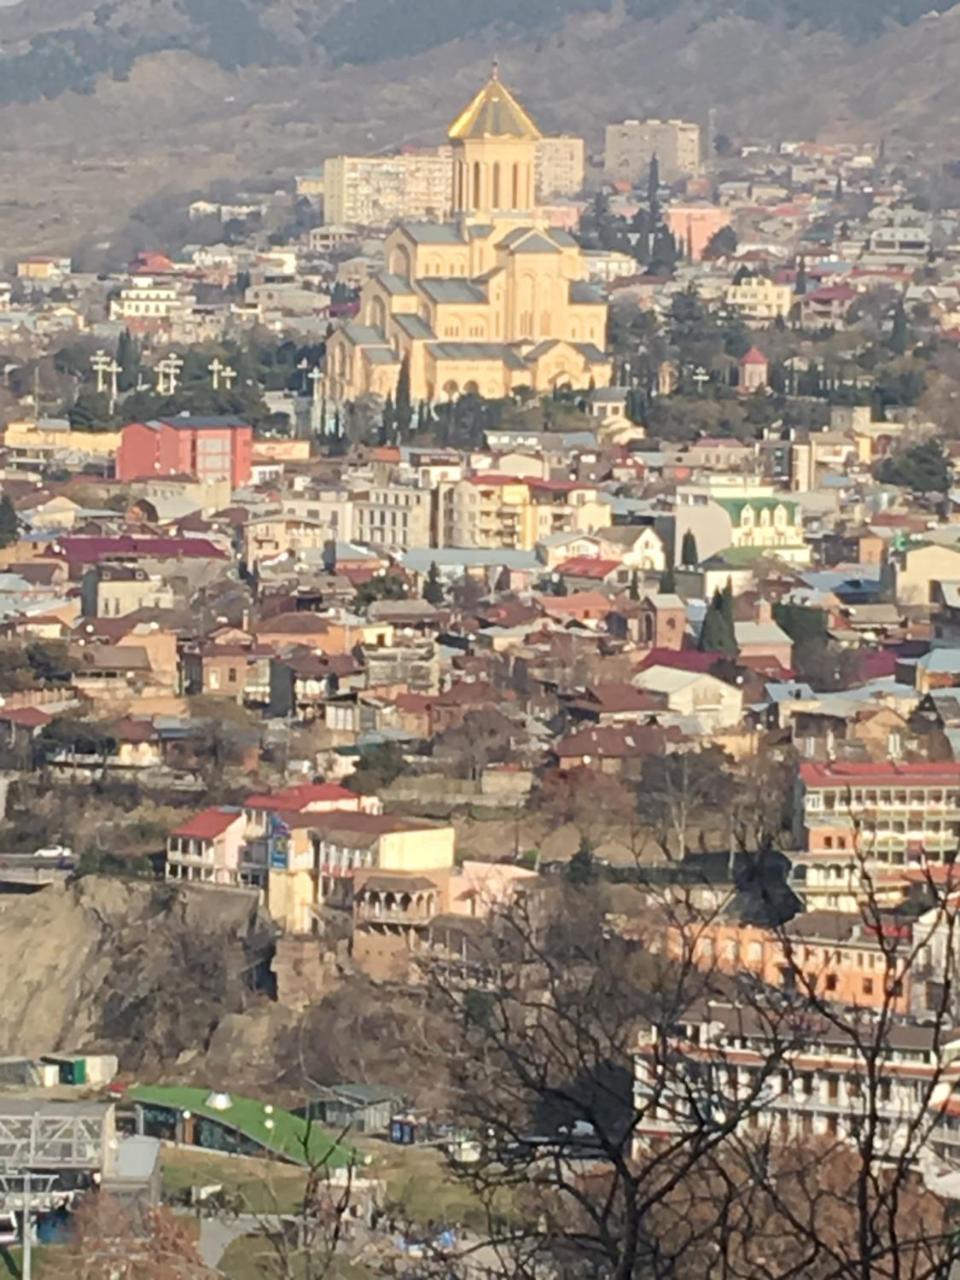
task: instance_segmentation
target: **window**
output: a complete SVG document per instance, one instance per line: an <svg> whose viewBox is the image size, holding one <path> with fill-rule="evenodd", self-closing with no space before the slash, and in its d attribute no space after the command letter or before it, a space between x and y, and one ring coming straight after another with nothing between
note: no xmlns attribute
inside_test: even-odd
<svg viewBox="0 0 960 1280"><path fill-rule="evenodd" d="M825 978L825 988L827 992L836 992L838 985L838 979L836 974L828 973Z"/></svg>
<svg viewBox="0 0 960 1280"><path fill-rule="evenodd" d="M228 673L228 683L235 684L237 681L237 668L229 668Z"/></svg>
<svg viewBox="0 0 960 1280"><path fill-rule="evenodd" d="M872 978L866 978L862 979L863 993L866 996L872 996L874 991L874 983Z"/></svg>

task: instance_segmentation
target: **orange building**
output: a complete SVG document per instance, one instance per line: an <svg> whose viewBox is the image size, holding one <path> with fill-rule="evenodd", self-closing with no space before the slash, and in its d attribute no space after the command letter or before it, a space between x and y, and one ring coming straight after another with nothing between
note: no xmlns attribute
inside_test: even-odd
<svg viewBox="0 0 960 1280"><path fill-rule="evenodd" d="M751 973L770 986L812 992L824 999L862 1008L882 1008L887 1000L888 962L877 934L857 915L830 911L810 911L793 919L782 932L720 919L704 925L671 925L668 931L668 952L677 959L687 954L699 968L733 974ZM910 977L908 971L898 979L890 1007L895 1013L906 1014L910 1007ZM905 954L909 952L909 926L903 936ZM889 926L902 931L904 926Z"/></svg>
<svg viewBox="0 0 960 1280"><path fill-rule="evenodd" d="M731 222L730 210L706 203L692 202L691 203L671 205L665 211L667 224L676 241L682 255L695 262L701 261L705 249L717 232Z"/></svg>

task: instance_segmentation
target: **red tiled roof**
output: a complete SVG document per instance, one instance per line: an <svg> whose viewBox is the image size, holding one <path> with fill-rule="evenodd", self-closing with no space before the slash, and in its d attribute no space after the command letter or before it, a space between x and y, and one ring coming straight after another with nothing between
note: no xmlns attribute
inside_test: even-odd
<svg viewBox="0 0 960 1280"><path fill-rule="evenodd" d="M27 728L41 728L52 721L52 717L38 707L25 707L8 710L0 710L0 721L17 725Z"/></svg>
<svg viewBox="0 0 960 1280"><path fill-rule="evenodd" d="M920 762L902 763L898 762L862 763L835 762L828 764L805 762L800 765L800 777L806 786L814 788L850 786L860 784L903 786L915 785L919 786L954 785L960 782L960 763L942 762Z"/></svg>
<svg viewBox="0 0 960 1280"><path fill-rule="evenodd" d="M204 810L171 831L170 835L174 837L201 839L212 839L224 833L241 815L241 811L236 809L225 809L221 807L212 807Z"/></svg>
<svg viewBox="0 0 960 1280"><path fill-rule="evenodd" d="M78 536L60 538L56 544L67 561L94 562L109 556L149 557L162 558L199 558L226 559L225 554L204 538L142 538L125 535L111 537Z"/></svg>
<svg viewBox="0 0 960 1280"><path fill-rule="evenodd" d="M739 362L741 366L752 365L767 365L768 361L764 354L754 345L745 354Z"/></svg>
<svg viewBox="0 0 960 1280"><path fill-rule="evenodd" d="M648 653L636 668L638 672L657 666L666 667L696 673L710 673L722 655L696 650L674 650L655 648Z"/></svg>
<svg viewBox="0 0 960 1280"><path fill-rule="evenodd" d="M274 793L259 794L248 797L244 803L246 809L263 809L273 811L284 811L301 812L309 805L317 803L342 803L348 801L352 804L358 804L357 794L335 783L324 782L299 784L293 785Z"/></svg>
<svg viewBox="0 0 960 1280"><path fill-rule="evenodd" d="M556 572L561 575L602 580L621 567L622 562L614 559L605 559L587 556L576 556L564 561L556 567Z"/></svg>

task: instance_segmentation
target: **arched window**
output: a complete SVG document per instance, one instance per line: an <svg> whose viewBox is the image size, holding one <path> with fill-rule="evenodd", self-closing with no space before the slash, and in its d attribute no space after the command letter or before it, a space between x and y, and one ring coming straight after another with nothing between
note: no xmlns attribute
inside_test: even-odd
<svg viewBox="0 0 960 1280"><path fill-rule="evenodd" d="M475 162L473 168L473 196L472 205L474 209L480 208L481 186L481 167L479 162Z"/></svg>
<svg viewBox="0 0 960 1280"><path fill-rule="evenodd" d="M499 162L495 162L493 166L493 190L492 207L498 210L501 206L501 166Z"/></svg>
<svg viewBox="0 0 960 1280"><path fill-rule="evenodd" d="M512 194L512 209L520 209L520 167L518 163L514 163L513 167Z"/></svg>

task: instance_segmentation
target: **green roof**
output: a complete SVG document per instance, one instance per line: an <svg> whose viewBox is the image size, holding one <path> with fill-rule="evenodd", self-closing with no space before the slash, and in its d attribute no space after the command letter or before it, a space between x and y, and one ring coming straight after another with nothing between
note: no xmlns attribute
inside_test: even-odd
<svg viewBox="0 0 960 1280"><path fill-rule="evenodd" d="M332 1168L346 1167L363 1159L352 1148L336 1143L328 1131L276 1105L269 1116L262 1101L231 1095L230 1107L222 1111L206 1104L212 1092L208 1089L172 1086L136 1086L127 1092L131 1101L181 1112L185 1111L217 1122L240 1133L276 1155L298 1164L323 1163ZM269 1118L274 1122L272 1130L265 1125Z"/></svg>
<svg viewBox="0 0 960 1280"><path fill-rule="evenodd" d="M733 517L736 516L735 523L739 523L743 510L748 507L757 512L764 510L774 511L777 507L782 507L795 519L797 507L797 503L783 497L763 497L743 499L731 499L717 498L717 503Z"/></svg>

